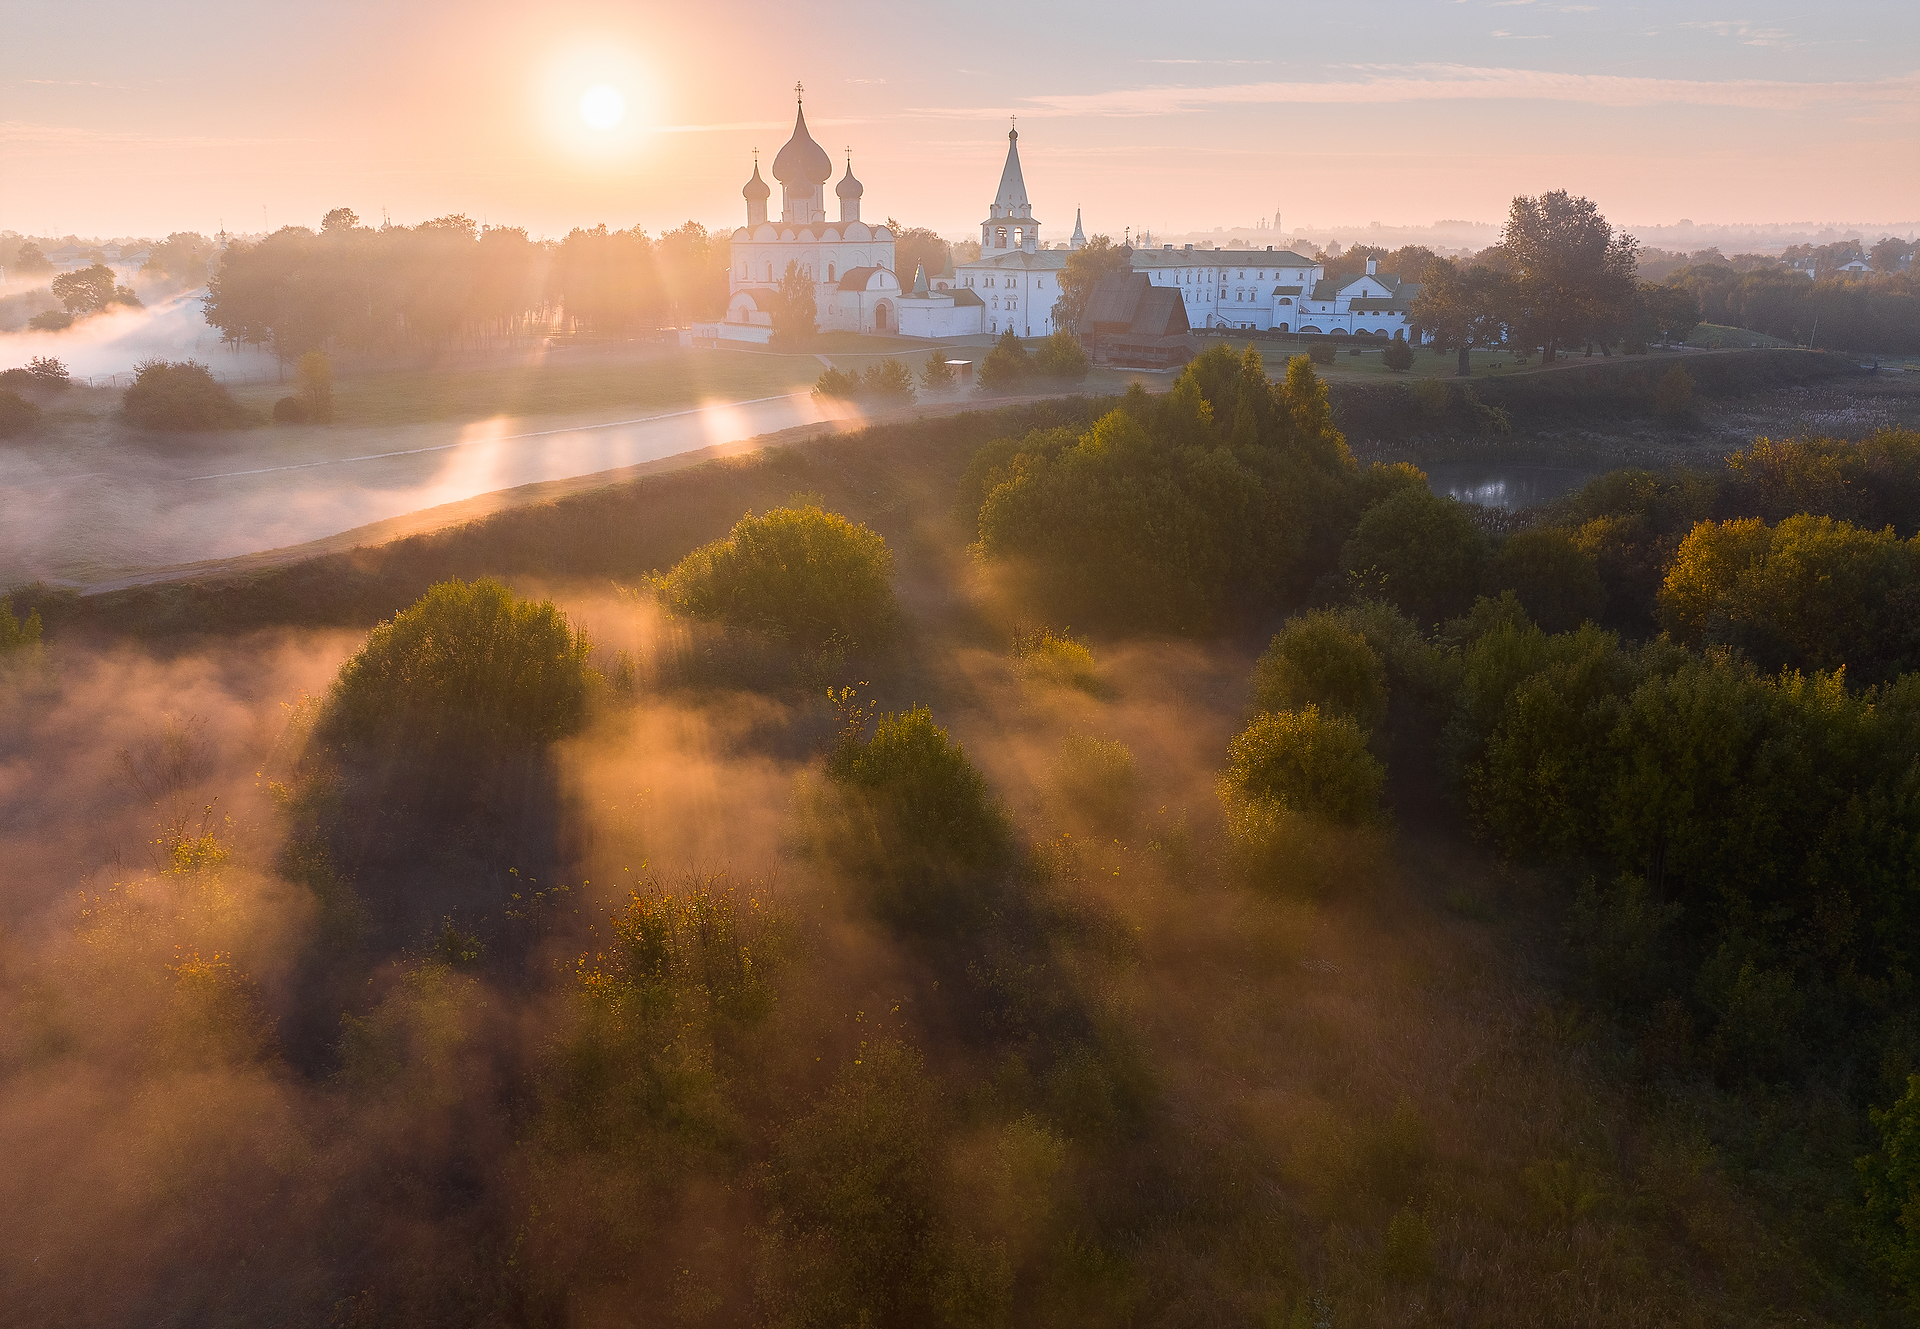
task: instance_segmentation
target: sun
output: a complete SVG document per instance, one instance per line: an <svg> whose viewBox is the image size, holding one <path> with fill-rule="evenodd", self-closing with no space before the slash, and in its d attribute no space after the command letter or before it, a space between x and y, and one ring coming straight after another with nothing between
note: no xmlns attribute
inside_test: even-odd
<svg viewBox="0 0 1920 1329"><path fill-rule="evenodd" d="M620 124L626 113L626 99L620 91L613 87L601 84L589 88L581 94L578 104L579 117L589 128L603 132L611 130Z"/></svg>
<svg viewBox="0 0 1920 1329"><path fill-rule="evenodd" d="M629 162L647 151L662 115L663 90L660 76L641 49L602 37L556 46L529 73L535 111L551 143L582 162L606 165Z"/></svg>

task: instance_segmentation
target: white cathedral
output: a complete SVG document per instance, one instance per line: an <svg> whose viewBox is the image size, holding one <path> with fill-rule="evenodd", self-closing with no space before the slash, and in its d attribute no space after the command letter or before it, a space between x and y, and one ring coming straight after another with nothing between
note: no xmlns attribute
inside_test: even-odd
<svg viewBox="0 0 1920 1329"><path fill-rule="evenodd" d="M808 134L803 106L797 105L793 134L773 159L772 174L782 190L779 220L769 219L771 188L761 176L756 152L752 176L743 189L748 223L732 233L729 301L723 322L695 325L691 337L702 343L766 343L772 334L772 295L790 266L814 285L817 329L935 339L1011 330L1023 337L1049 336L1067 257L1086 243L1079 215L1067 246L1042 249L1019 158L1017 128L1011 129L1003 173L981 230L980 258L934 273L896 274L895 238L886 227L861 221L863 187L848 165L835 187L839 218L829 222L823 197L834 172L830 157ZM1178 286L1191 326L1388 336L1407 327L1407 304L1420 288L1367 266L1366 275L1330 283L1318 261L1289 251L1219 249L1129 247L1132 268L1154 285Z"/></svg>
<svg viewBox="0 0 1920 1329"><path fill-rule="evenodd" d="M1041 251L1018 157L1017 131L1010 131L1008 155L998 190L982 228L982 259L936 274L914 273L903 282L896 270L894 237L886 227L861 221L863 189L849 162L835 188L839 217L829 222L823 197L834 172L830 157L810 136L800 104L791 137L774 158L771 171L782 192L778 221L768 217L772 189L761 176L757 153L751 178L743 189L748 223L732 233L728 307L723 322L697 326L693 336L701 341L765 343L772 335L772 295L791 265L814 286L818 329L936 339L999 331L1016 325L1023 336L1051 333L1051 313L1067 251ZM993 267L1001 260L1038 260L1033 269Z"/></svg>

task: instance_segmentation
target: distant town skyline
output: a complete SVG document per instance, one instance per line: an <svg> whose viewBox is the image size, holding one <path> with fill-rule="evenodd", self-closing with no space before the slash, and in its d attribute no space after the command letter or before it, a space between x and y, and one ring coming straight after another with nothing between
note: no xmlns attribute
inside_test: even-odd
<svg viewBox="0 0 1920 1329"><path fill-rule="evenodd" d="M532 11L497 3L382 6L347 0L325 12L192 0L162 12L116 0L65 6L31 0L11 16L0 65L0 227L33 234L141 235L314 224L334 205L408 222L455 211L553 236L580 225L732 224L756 146L770 152L786 137L795 81L804 82L810 123L839 160L850 146L871 213L959 237L976 226L1015 114L1043 237L1063 240L1080 208L1090 234L1145 227L1168 235L1252 226L1279 208L1284 233L1425 226L1442 217L1497 224L1513 194L1565 188L1588 196L1621 225L1778 223L1892 226L1920 215L1920 17L1911 6L1872 2L1820 17L1773 0L1732 10L1695 0L1657 6L1503 0L1327 6L1294 12L1232 4L1173 20L1164 8L1122 3L1095 11L1025 10L1014 23L969 23L948 9L875 10L833 1L805 11L763 4L652 10L580 3Z"/></svg>

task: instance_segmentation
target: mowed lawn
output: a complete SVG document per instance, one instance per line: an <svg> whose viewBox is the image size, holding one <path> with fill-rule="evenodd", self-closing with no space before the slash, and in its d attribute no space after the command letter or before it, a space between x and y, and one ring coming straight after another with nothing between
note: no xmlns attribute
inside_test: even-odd
<svg viewBox="0 0 1920 1329"><path fill-rule="evenodd" d="M569 360L570 352L557 352L538 362L457 368L428 367L368 373L341 373L335 385L335 424L376 426L507 417L564 416L608 412L642 415L693 407L707 401L739 401L810 390L824 367L812 354L780 355L767 353L663 348L640 357ZM236 388L235 394L251 407L269 411L277 398L293 391L291 381L283 385L252 385Z"/></svg>

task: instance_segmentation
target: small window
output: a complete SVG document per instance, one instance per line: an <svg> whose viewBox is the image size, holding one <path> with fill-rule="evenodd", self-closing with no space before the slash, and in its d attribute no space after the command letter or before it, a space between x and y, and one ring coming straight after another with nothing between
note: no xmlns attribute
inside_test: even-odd
<svg viewBox="0 0 1920 1329"><path fill-rule="evenodd" d="M835 264L829 263L827 267L827 280L830 282L836 280L835 273Z"/></svg>

